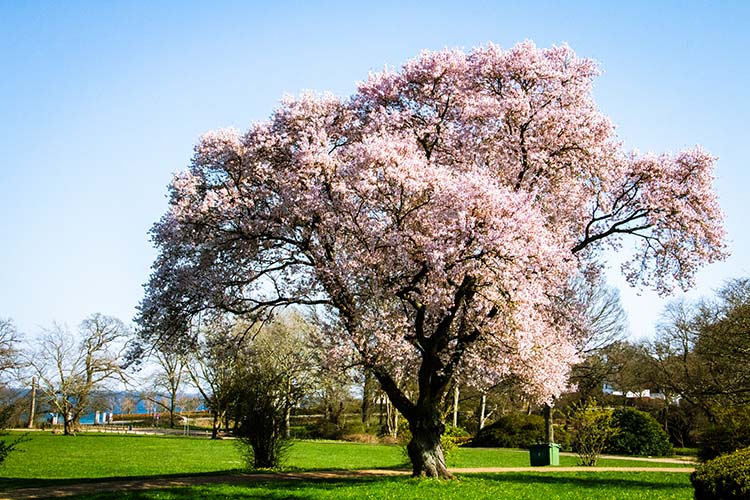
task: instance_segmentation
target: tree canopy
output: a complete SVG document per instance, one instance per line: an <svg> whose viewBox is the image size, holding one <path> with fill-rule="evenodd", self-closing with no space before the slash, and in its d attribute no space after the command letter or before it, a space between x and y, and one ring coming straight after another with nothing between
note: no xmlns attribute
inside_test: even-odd
<svg viewBox="0 0 750 500"><path fill-rule="evenodd" d="M580 307L565 300L572 277L583 270L595 276L603 249L620 247L623 236L632 236L640 243L623 270L629 281L667 293L676 285L689 286L698 266L724 257L722 217L712 186L714 158L698 147L672 155L639 155L624 151L608 118L598 111L590 93L597 66L565 46L541 50L528 41L505 51L492 44L466 53L455 50L425 52L399 69L371 74L348 100L310 94L284 100L268 121L254 124L245 134L227 129L202 136L189 169L176 175L170 186L170 209L151 231L159 251L138 317L143 337L186 337L193 316L211 310L257 316L290 304L313 305L326 312L329 334L342 360L355 353L410 423L413 439L410 449L415 474L447 475L438 446L442 422L437 408L457 369L486 381L514 375L541 400L564 389L570 364L575 358ZM397 383L404 370L416 373L418 391L408 394Z"/></svg>
<svg viewBox="0 0 750 500"><path fill-rule="evenodd" d="M651 347L661 375L661 383L682 397L699 406L713 417L732 406L750 406L750 322L750 278L741 278L729 281L718 291L715 298L702 300L692 303L682 300L671 303L665 310L660 323L657 336Z"/></svg>

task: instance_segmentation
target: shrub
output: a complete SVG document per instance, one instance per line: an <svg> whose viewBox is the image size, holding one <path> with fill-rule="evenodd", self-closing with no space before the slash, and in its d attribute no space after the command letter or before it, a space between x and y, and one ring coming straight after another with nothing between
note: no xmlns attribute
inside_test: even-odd
<svg viewBox="0 0 750 500"><path fill-rule="evenodd" d="M712 459L720 455L750 446L750 410L746 407L727 410L717 416L716 421L706 426L700 436L700 445L699 458L706 460Z"/></svg>
<svg viewBox="0 0 750 500"><path fill-rule="evenodd" d="M736 452L716 458L698 466L690 478L694 488L696 500L719 500L742 499L750 498L750 447Z"/></svg>
<svg viewBox="0 0 750 500"><path fill-rule="evenodd" d="M589 400L572 406L570 412L568 420L572 450L578 455L579 464L585 466L595 466L608 441L615 431L612 425L612 411L597 407L594 399Z"/></svg>
<svg viewBox="0 0 750 500"><path fill-rule="evenodd" d="M544 419L539 415L509 414L500 417L496 422L480 430L471 442L471 446L482 447L525 448L544 441L545 429Z"/></svg>
<svg viewBox="0 0 750 500"><path fill-rule="evenodd" d="M276 373L261 366L248 363L243 368L244 372L235 380L235 400L233 406L233 418L238 424L235 434L238 439L237 444L248 469L273 469L281 467L290 443L286 436L286 415L291 405L288 398L278 397L288 387L280 381Z"/></svg>
<svg viewBox="0 0 750 500"><path fill-rule="evenodd" d="M615 429L614 434L609 439L605 448L605 452L618 454L642 456L666 456L672 454L672 448L667 434L653 416L646 412L633 408L628 407L614 410L612 414L612 425Z"/></svg>
<svg viewBox="0 0 750 500"><path fill-rule="evenodd" d="M317 439L343 440L347 435L360 434L366 434L363 423L358 419L349 420L342 418L339 423L334 423L327 419L320 419L315 425L310 427L309 437Z"/></svg>
<svg viewBox="0 0 750 500"><path fill-rule="evenodd" d="M454 426L451 424L446 424L446 428L441 438L441 446L446 457L450 455L461 445L465 443L469 440L469 434L465 429L459 426Z"/></svg>
<svg viewBox="0 0 750 500"><path fill-rule="evenodd" d="M242 394L247 398L237 405L237 414L239 418L239 424L236 434L238 438L236 442L248 469L273 469L281 467L287 451L291 443L285 436L285 423L284 414L285 408L279 406L277 401L262 389L253 392L247 385Z"/></svg>
<svg viewBox="0 0 750 500"><path fill-rule="evenodd" d="M571 451L571 434L570 430L565 427L567 426L557 426L557 424L554 428L554 437L553 441L560 446L560 451Z"/></svg>
<svg viewBox="0 0 750 500"><path fill-rule="evenodd" d="M361 433L357 433L353 434L349 434L343 435L341 439L345 441L351 442L371 444L379 444L381 441L379 437L373 434Z"/></svg>

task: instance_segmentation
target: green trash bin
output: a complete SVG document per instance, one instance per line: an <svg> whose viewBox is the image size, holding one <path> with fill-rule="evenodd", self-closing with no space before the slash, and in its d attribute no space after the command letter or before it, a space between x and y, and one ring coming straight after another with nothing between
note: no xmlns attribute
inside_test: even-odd
<svg viewBox="0 0 750 500"><path fill-rule="evenodd" d="M543 444L538 444L530 446L530 466L559 466L559 457L560 445L555 443L545 443Z"/></svg>

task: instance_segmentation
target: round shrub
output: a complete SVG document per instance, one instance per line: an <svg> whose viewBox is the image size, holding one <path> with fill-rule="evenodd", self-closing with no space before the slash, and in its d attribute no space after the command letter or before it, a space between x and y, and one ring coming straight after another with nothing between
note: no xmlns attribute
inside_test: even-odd
<svg viewBox="0 0 750 500"><path fill-rule="evenodd" d="M612 414L612 426L616 429L606 445L605 452L609 453L642 456L667 456L672 454L672 448L667 434L658 422L649 413L628 407L614 410Z"/></svg>
<svg viewBox="0 0 750 500"><path fill-rule="evenodd" d="M721 500L746 499L750 498L750 447L727 455L721 456L696 467L690 478L695 490L695 500Z"/></svg>
<svg viewBox="0 0 750 500"><path fill-rule="evenodd" d="M470 446L483 447L525 448L544 441L545 429L544 419L539 415L509 414L501 417L494 423L480 430L472 441Z"/></svg>

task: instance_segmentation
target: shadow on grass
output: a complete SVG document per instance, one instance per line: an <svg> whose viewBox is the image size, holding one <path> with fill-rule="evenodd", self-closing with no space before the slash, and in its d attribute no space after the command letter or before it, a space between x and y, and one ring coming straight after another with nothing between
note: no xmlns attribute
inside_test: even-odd
<svg viewBox="0 0 750 500"><path fill-rule="evenodd" d="M685 489L684 478L677 474L643 473L632 473L625 476L621 473L576 473L554 474L513 473L461 475L458 481L421 480L403 476L395 477L372 476L366 477L303 479L289 477L276 479L264 477L253 479L251 475L238 478L228 476L224 482L220 477L208 484L197 484L190 486L156 487L149 490L123 491L96 491L96 484L91 484L91 493L81 491L72 498L79 500L224 500L229 498L241 500L267 499L276 500L330 499L340 496L347 498L412 498L438 496L442 498L485 498L489 491L518 491L518 484L524 487L547 486L546 491L556 490L565 492L576 491L585 495L582 490L591 489L617 492L658 490L669 497ZM193 475L198 481L203 475ZM150 476L144 480L156 479Z"/></svg>
<svg viewBox="0 0 750 500"><path fill-rule="evenodd" d="M362 478L320 479L310 480L261 480L237 483L233 482L162 488L145 490L127 491L108 491L65 497L71 500L191 500L199 499L206 500L225 500L229 498L241 500L267 499L274 500L298 500L318 498L320 493L331 494L338 488L345 487L364 487L405 480L401 478L368 477Z"/></svg>
<svg viewBox="0 0 750 500"><path fill-rule="evenodd" d="M274 489L251 487L241 489L235 488L229 493L224 490L217 490L199 487L190 488L176 488L165 490L156 490L129 492L115 492L73 497L77 500L197 500L225 500L229 498L236 500L254 500L258 499L279 500L308 500L312 498L309 494L301 492L292 492L282 488Z"/></svg>
<svg viewBox="0 0 750 500"><path fill-rule="evenodd" d="M663 490L680 489L684 487L679 481L679 475L674 473L632 472L619 472L615 473L599 472L567 472L558 474L546 473L533 474L527 473L473 474L469 477L495 483L519 483L567 486L574 485L578 487L593 488L645 488L653 490Z"/></svg>
<svg viewBox="0 0 750 500"><path fill-rule="evenodd" d="M12 490L22 488L50 488L71 485L105 483L123 481L145 481L194 477L197 478L219 476L228 476L243 473L239 469L216 471L201 473L185 473L177 474L102 477L90 478L50 479L0 477L0 491Z"/></svg>

